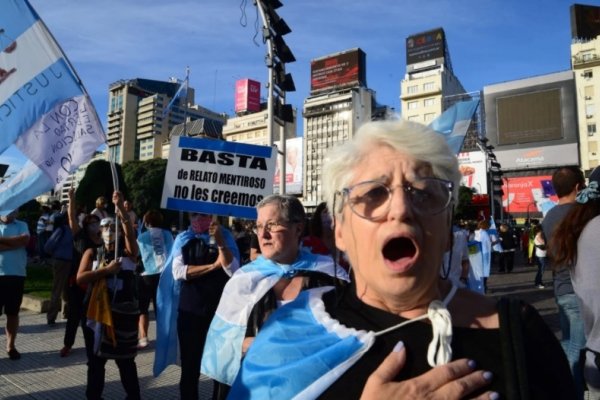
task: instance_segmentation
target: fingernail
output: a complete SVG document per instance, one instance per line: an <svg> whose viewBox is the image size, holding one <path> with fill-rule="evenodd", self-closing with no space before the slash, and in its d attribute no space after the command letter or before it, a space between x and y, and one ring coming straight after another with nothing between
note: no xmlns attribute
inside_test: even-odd
<svg viewBox="0 0 600 400"><path fill-rule="evenodd" d="M394 346L393 351L394 352L399 352L404 348L404 344L403 341L400 341Z"/></svg>
<svg viewBox="0 0 600 400"><path fill-rule="evenodd" d="M483 371L483 376L486 381L491 381L493 377L493 374L491 372L487 371L485 371L484 373Z"/></svg>
<svg viewBox="0 0 600 400"><path fill-rule="evenodd" d="M498 400L500 399L500 395L496 392L491 392L493 393L490 393L489 399L492 400Z"/></svg>
<svg viewBox="0 0 600 400"><path fill-rule="evenodd" d="M476 362L473 360L468 360L467 365L468 363L469 368L474 369L476 368Z"/></svg>

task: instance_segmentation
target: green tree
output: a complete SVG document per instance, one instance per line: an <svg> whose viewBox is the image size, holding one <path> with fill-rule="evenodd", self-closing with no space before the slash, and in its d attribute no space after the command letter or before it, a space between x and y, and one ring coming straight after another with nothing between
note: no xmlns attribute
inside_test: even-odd
<svg viewBox="0 0 600 400"><path fill-rule="evenodd" d="M161 159L152 159L144 161L132 161L126 162L123 166L123 172L125 181L129 190L129 195L127 199L132 202L134 208L140 219L145 212L152 209L159 210L161 201L167 164L167 160ZM178 212L167 210L162 210L163 216L165 217L164 226L168 227L178 219Z"/></svg>
<svg viewBox="0 0 600 400"><path fill-rule="evenodd" d="M95 202L98 197L103 196L107 199L109 213L110 212L114 214L114 207L111 200L114 188L110 163L104 160L96 160L89 164L87 168L84 176L76 190L75 199L77 204L85 206L89 213L95 208ZM124 195L126 199L128 196L128 191L123 175L121 165L115 163L118 179L118 188Z"/></svg>
<svg viewBox="0 0 600 400"><path fill-rule="evenodd" d="M459 186L458 203L455 208L455 219L462 219L469 220L476 219L476 211L472 204L472 199L475 189L464 186Z"/></svg>

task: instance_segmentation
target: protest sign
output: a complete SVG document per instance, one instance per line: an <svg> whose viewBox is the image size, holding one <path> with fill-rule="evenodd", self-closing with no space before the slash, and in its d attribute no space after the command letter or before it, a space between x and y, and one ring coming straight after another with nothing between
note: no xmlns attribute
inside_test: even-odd
<svg viewBox="0 0 600 400"><path fill-rule="evenodd" d="M176 210L238 217L252 219L256 218L255 206L261 200L273 192L273 180L276 157L276 151L274 147L259 146L236 142L178 136L172 139L162 198L161 207Z"/></svg>

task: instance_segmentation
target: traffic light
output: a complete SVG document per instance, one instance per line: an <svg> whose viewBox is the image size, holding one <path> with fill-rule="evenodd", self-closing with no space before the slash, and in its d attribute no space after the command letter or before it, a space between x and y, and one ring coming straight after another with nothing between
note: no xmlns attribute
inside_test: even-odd
<svg viewBox="0 0 600 400"><path fill-rule="evenodd" d="M503 182L502 178L503 174L500 163L494 161L490 161L490 167L489 171L490 177L491 192L494 197L499 196L497 197L502 197L504 194L502 187L503 186Z"/></svg>
<svg viewBox="0 0 600 400"><path fill-rule="evenodd" d="M274 98L274 115L282 121L289 123L293 123L294 117L292 105L288 104L282 104L279 98Z"/></svg>
<svg viewBox="0 0 600 400"><path fill-rule="evenodd" d="M284 5L278 0L259 0L257 4L260 8L265 21L265 26L263 29L263 37L269 47L269 51L266 57L266 64L270 71L272 78L272 87L269 87L273 97L273 114L281 121L293 123L293 113L292 106L285 103L285 93L296 90L292 75L286 72L285 64L297 61L289 47L285 42L283 36L290 33L291 29L287 24L284 19L277 14L276 10Z"/></svg>

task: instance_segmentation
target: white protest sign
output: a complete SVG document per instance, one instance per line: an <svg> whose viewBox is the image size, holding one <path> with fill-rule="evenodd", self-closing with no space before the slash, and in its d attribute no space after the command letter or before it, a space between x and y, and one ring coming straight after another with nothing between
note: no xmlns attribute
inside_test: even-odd
<svg viewBox="0 0 600 400"><path fill-rule="evenodd" d="M273 193L273 180L276 158L276 150L272 147L252 145L243 143L177 136L171 140L170 150L162 196L161 207L169 209L254 219L256 218L255 205L265 197Z"/></svg>

